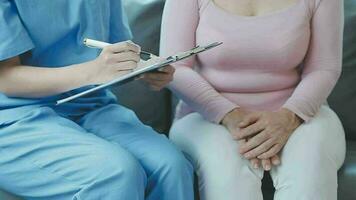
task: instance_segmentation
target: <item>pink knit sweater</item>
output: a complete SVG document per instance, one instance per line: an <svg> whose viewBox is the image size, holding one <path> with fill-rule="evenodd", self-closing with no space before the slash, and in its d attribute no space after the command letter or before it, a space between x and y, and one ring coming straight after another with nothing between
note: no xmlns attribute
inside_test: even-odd
<svg viewBox="0 0 356 200"><path fill-rule="evenodd" d="M175 94L184 101L178 105L177 116L181 117L191 112L200 112L207 120L218 123L228 112L237 107L241 107L250 110L277 110L282 107L289 109L306 121L310 120L317 112L321 104L325 103L340 74L342 61L343 5L342 0L298 0L296 4L284 9L268 14L260 16L244 16L232 14L219 7L212 0L167 0L163 18L161 45L161 55L165 56L189 49L199 44L206 44L217 41L225 43L221 46L190 59L175 64L176 71L174 79L170 87Z"/></svg>

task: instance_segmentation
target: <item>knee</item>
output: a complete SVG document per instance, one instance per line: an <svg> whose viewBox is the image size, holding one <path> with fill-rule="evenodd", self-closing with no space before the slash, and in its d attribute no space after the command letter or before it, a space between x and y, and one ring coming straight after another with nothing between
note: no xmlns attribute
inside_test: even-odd
<svg viewBox="0 0 356 200"><path fill-rule="evenodd" d="M143 168L137 160L130 155L129 156L125 156L121 158L115 158L110 160L108 165L108 173L110 174L109 170L111 170L115 176L119 177L117 181L129 183L133 183L133 185L146 185L146 174ZM115 155L118 156L120 155Z"/></svg>
<svg viewBox="0 0 356 200"><path fill-rule="evenodd" d="M188 159L178 150L172 147L172 148L167 149L166 148L165 153L161 154L158 163L157 168L162 172L160 173L165 173L170 176L175 177L183 177L189 180L192 179L194 170L192 165Z"/></svg>
<svg viewBox="0 0 356 200"><path fill-rule="evenodd" d="M111 184L130 185L146 185L146 175L143 168L140 164L132 155L125 151L119 150L114 147L105 147L100 150L97 150L93 156L93 159L91 159L89 167L95 177L91 180L94 182L106 181L110 180Z"/></svg>
<svg viewBox="0 0 356 200"><path fill-rule="evenodd" d="M280 168L277 174L277 180L279 180L280 184L277 189L291 188L295 191L298 191L302 194L306 195L310 195L315 194L316 190L321 193L325 193L321 191L326 191L333 192L337 187L337 172L338 170L333 159L330 158L329 155L324 152L318 152L314 151L310 153L301 156L303 159L297 156L293 157L296 159L291 162L290 159L284 163L282 159L281 170Z"/></svg>
<svg viewBox="0 0 356 200"><path fill-rule="evenodd" d="M336 186L337 182L337 172L338 170L334 162L329 159L325 158L321 158L323 159L316 159L317 161L315 162L305 163L298 166L302 169L296 170L295 169L295 173L293 175L293 182L297 187L317 189L321 189L318 187L323 187L328 185L333 184Z"/></svg>
<svg viewBox="0 0 356 200"><path fill-rule="evenodd" d="M179 146L191 146L190 141L194 136L191 131L194 130L194 134L200 134L195 132L201 132L201 127L200 127L198 122L196 121L199 119L199 115L194 113L185 117L174 122L170 130L169 137L171 141L172 141Z"/></svg>
<svg viewBox="0 0 356 200"><path fill-rule="evenodd" d="M193 113L175 122L172 127L170 131L170 140L178 146L181 150L189 155L193 160L195 165L198 159L206 156L210 159L212 155L217 155L221 150L235 148L236 144L231 136L227 130L222 126L215 124L209 122L202 118L199 114Z"/></svg>
<svg viewBox="0 0 356 200"><path fill-rule="evenodd" d="M298 175L295 179L290 181L291 185L290 186L295 193L299 193L299 195L298 199L336 199L332 197L337 194L337 172L330 174L325 174L320 176L320 174L316 175L313 176L309 174L307 175Z"/></svg>
<svg viewBox="0 0 356 200"><path fill-rule="evenodd" d="M85 157L79 165L81 165L83 170L78 170L77 173L80 177L80 190L75 195L75 199L111 199L115 198L124 199L143 199L143 197L146 185L146 175L143 169L136 159L127 152L123 150L115 148L115 146L108 144L105 145L93 147L92 152Z"/></svg>

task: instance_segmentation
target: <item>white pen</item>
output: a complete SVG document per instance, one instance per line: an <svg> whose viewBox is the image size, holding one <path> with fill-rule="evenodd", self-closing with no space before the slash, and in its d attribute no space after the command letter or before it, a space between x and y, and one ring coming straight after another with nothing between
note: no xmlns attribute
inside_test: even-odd
<svg viewBox="0 0 356 200"><path fill-rule="evenodd" d="M84 45L86 45L88 47L93 48L97 48L102 49L110 45L112 45L112 44L100 41L87 38L86 37L83 41ZM145 51L140 51L140 55L143 56L141 55L146 56L148 56L149 59L155 57L157 57L153 54Z"/></svg>
<svg viewBox="0 0 356 200"><path fill-rule="evenodd" d="M102 49L112 44L100 41L87 38L86 37L83 41L84 45L88 46L86 47L97 48Z"/></svg>

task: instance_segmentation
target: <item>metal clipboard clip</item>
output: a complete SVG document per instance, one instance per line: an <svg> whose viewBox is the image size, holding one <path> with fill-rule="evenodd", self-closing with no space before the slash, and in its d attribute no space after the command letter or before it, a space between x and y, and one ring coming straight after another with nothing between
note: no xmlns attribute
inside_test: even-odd
<svg viewBox="0 0 356 200"><path fill-rule="evenodd" d="M206 46L198 46L188 51L172 56L168 57L167 60L171 60L172 62L176 62L180 60L182 60L189 57L202 52L218 46L224 43L221 42L216 42Z"/></svg>

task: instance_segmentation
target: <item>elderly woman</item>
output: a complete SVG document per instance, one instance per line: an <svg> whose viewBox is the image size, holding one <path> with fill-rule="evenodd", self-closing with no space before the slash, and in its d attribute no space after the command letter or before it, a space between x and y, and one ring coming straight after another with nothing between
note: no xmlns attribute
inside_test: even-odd
<svg viewBox="0 0 356 200"><path fill-rule="evenodd" d="M345 142L343 128L337 116L326 104L326 99L337 81L341 70L343 19L343 0L179 0L168 0L165 9L162 32L161 51L162 55L167 55L190 48L196 45L218 41L225 42L222 46L193 58L174 65L176 73L170 87L182 100L177 108L177 118L171 130L170 139L191 157L197 171L201 198L207 200L262 200L261 181L265 169L270 172L276 190L275 199L335 200L337 196L337 171L343 162L345 153Z"/></svg>
<svg viewBox="0 0 356 200"><path fill-rule="evenodd" d="M113 94L108 90L103 90L55 107L56 100L87 89L94 85L104 83L133 70L140 59L140 48L131 42L125 41L132 37L120 0L99 1L95 0L58 0L44 1L0 0L0 187L10 192L31 200L145 200L193 200L192 173L192 166L179 150L166 138L141 122L132 111L118 104ZM171 66L160 72L147 74L144 79L155 89L163 88L172 79L174 70ZM84 36L112 43L102 51L86 48L82 43Z"/></svg>

